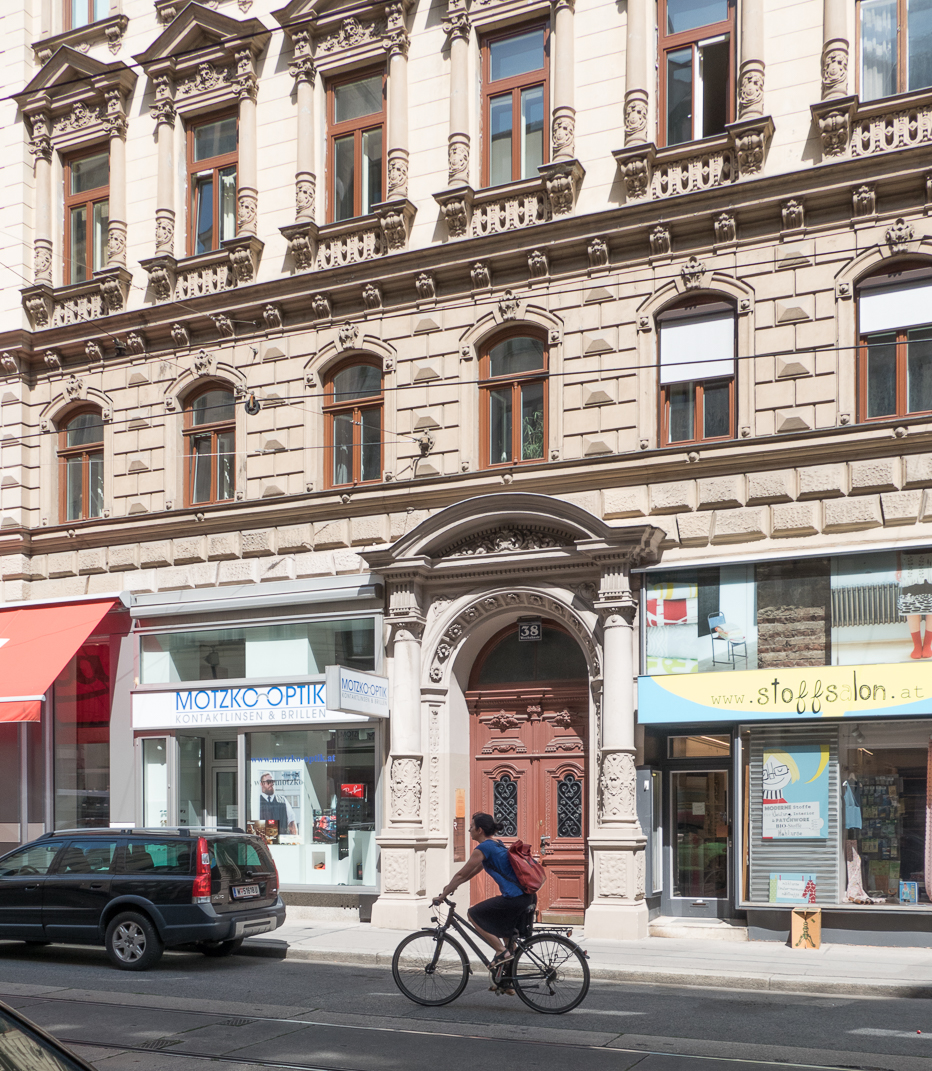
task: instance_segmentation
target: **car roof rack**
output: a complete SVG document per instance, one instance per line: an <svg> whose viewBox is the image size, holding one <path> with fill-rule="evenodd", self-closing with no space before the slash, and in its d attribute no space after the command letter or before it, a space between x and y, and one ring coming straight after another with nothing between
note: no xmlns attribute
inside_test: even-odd
<svg viewBox="0 0 932 1071"><path fill-rule="evenodd" d="M236 826L206 826L146 827L92 827L50 830L35 839L39 840L78 835L85 836L130 835L143 834L149 836L199 836L205 833L216 832L227 832L245 834L245 830Z"/></svg>

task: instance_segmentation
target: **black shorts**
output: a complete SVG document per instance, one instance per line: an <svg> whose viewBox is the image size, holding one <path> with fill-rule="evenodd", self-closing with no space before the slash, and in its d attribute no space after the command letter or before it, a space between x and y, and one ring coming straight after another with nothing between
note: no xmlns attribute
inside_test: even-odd
<svg viewBox="0 0 932 1071"><path fill-rule="evenodd" d="M522 924L528 912L528 908L536 904L536 894L523 894L517 897L508 897L501 895L483 901L471 907L468 913L471 920L480 928L488 933L501 938L509 939Z"/></svg>

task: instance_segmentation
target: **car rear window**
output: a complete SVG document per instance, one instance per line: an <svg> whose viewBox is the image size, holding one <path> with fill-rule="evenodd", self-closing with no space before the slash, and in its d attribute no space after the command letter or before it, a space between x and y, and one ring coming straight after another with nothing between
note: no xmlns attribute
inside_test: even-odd
<svg viewBox="0 0 932 1071"><path fill-rule="evenodd" d="M222 869L230 869L238 871L249 869L265 870L271 868L266 860L262 858L256 845L247 839L224 838L216 841L212 845L217 863Z"/></svg>
<svg viewBox="0 0 932 1071"><path fill-rule="evenodd" d="M156 841L130 841L125 852L123 870L128 873L180 874L185 875L192 873L194 852L196 843L189 840L158 840Z"/></svg>

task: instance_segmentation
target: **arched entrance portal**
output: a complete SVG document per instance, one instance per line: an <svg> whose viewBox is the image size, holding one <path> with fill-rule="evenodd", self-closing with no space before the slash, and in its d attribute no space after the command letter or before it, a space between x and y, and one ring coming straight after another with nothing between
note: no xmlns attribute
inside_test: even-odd
<svg viewBox="0 0 932 1071"><path fill-rule="evenodd" d="M544 620L540 640L526 642L519 639L519 623L513 623L494 636L481 651L473 667L466 697L470 716L472 810L489 812L505 827L500 837L508 844L519 837L540 853L548 875L537 902L543 921L582 923L587 901L586 837L587 833L588 667L582 651L573 637L558 623ZM494 882L484 874L473 880L472 902L499 894Z"/></svg>

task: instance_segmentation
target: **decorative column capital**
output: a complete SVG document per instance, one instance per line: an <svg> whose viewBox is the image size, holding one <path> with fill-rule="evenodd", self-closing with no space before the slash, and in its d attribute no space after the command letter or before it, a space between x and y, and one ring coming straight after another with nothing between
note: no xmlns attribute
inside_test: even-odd
<svg viewBox="0 0 932 1071"><path fill-rule="evenodd" d="M103 118L103 122L111 139L118 138L125 140L128 127L128 122L125 114L123 93L119 88L113 88L106 91L105 95L106 105L106 111Z"/></svg>
<svg viewBox="0 0 932 1071"><path fill-rule="evenodd" d="M255 102L258 91L258 82L255 69L255 57L251 48L243 48L235 52L235 73L232 83L233 92L240 101L247 100Z"/></svg>
<svg viewBox="0 0 932 1071"><path fill-rule="evenodd" d="M575 6L576 0L554 0L553 6L554 12L567 11L572 15L575 11Z"/></svg>
<svg viewBox="0 0 932 1071"><path fill-rule="evenodd" d="M387 31L382 40L383 48L388 52L390 59L401 58L407 59L410 42L410 38L406 30L402 28L395 30Z"/></svg>
<svg viewBox="0 0 932 1071"><path fill-rule="evenodd" d="M30 151L37 163L40 160L50 163L52 154L51 135L51 117L48 111L33 112L30 118L31 130Z"/></svg>
<svg viewBox="0 0 932 1071"><path fill-rule="evenodd" d="M312 59L310 34L306 29L294 34L293 58L289 66L289 74L298 82L305 81L313 86L316 76L316 67Z"/></svg>
<svg viewBox="0 0 932 1071"><path fill-rule="evenodd" d="M166 124L173 127L176 115L173 97L174 87L173 81L168 74L158 75L154 80L155 84L155 100L150 109L150 115L157 124Z"/></svg>
<svg viewBox="0 0 932 1071"><path fill-rule="evenodd" d="M471 34L472 24L468 14L464 11L452 12L443 20L442 25L443 31L451 41L457 38L468 42Z"/></svg>
<svg viewBox="0 0 932 1071"><path fill-rule="evenodd" d="M823 47L821 72L822 80L822 100L835 100L843 98L847 95L848 75L849 46L846 39L836 38L825 42Z"/></svg>
<svg viewBox="0 0 932 1071"><path fill-rule="evenodd" d="M389 619L387 623L390 629L390 643L407 642L420 643L423 637L425 622L419 617L411 616L397 619Z"/></svg>

